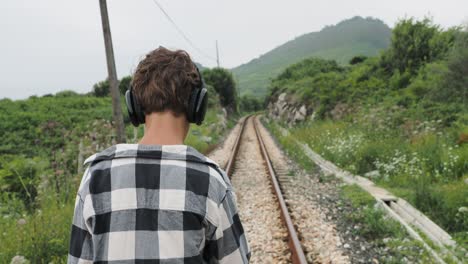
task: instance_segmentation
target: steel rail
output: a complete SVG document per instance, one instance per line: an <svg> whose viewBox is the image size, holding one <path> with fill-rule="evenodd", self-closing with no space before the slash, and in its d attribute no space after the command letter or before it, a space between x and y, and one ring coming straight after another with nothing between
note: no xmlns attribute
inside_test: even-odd
<svg viewBox="0 0 468 264"><path fill-rule="evenodd" d="M234 146L233 144L233 149L226 165L225 168L226 175L228 175L228 177L232 177L231 176L234 166L236 158L240 144L240 140L244 131L244 129L246 125L248 120L251 116L249 115L250 116L246 116L242 122L240 131L239 132L235 141Z"/></svg>
<svg viewBox="0 0 468 264"><path fill-rule="evenodd" d="M259 130L257 126L257 117L254 117L253 123L258 141L261 149L262 155L267 166L270 177L274 191L278 200L279 205L281 213L281 217L287 229L288 233L288 244L290 248L291 252L291 259L293 264L303 264L307 263L307 261L300 242L297 233L295 229L291 218L285 201L275 172L270 159L266 148Z"/></svg>
<svg viewBox="0 0 468 264"><path fill-rule="evenodd" d="M257 127L255 117L251 115L245 117L241 126L242 126L238 134L230 156L225 169L227 175L231 177L240 144L242 136L248 121L253 118L253 123L258 142L259 142L261 153L269 173L272 184L273 190L278 200L278 204L280 208L281 218L288 232L288 243L291 253L291 260L293 264L305 264L307 261L293 224L279 185L276 175L263 141Z"/></svg>

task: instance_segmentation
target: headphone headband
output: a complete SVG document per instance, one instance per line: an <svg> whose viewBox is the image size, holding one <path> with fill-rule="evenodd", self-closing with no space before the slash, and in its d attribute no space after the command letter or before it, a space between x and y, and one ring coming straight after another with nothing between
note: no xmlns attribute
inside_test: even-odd
<svg viewBox="0 0 468 264"><path fill-rule="evenodd" d="M203 77L197 65L192 61L193 64L196 69L200 79L200 84L192 88L192 90L189 97L186 116L189 123L194 123L200 126L203 121L206 113L207 107L208 90L205 87ZM125 94L125 99L128 113L131 123L137 128L140 124L145 124L145 115L143 107L139 103L136 97L133 92L133 88L130 84L129 88Z"/></svg>

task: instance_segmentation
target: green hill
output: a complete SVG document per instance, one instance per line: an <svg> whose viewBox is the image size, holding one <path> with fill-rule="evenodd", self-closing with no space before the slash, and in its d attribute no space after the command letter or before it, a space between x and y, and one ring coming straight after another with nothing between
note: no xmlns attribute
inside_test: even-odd
<svg viewBox="0 0 468 264"><path fill-rule="evenodd" d="M390 42L391 29L380 20L372 18L355 17L344 21L332 26L328 26L324 28L319 32L314 32L305 34L290 41L245 64L240 65L232 70L238 82L240 91L242 95L249 94L260 97L266 94L268 84L270 79L278 74L289 65L308 57L318 57L335 60L345 65L353 56L359 55L372 56L377 54L381 50L387 48Z"/></svg>

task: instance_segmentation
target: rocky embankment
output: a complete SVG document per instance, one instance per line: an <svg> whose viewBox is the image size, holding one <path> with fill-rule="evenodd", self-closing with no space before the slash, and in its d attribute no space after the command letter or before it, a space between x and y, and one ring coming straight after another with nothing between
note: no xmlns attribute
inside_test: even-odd
<svg viewBox="0 0 468 264"><path fill-rule="evenodd" d="M318 109L318 106L312 106L305 104L299 100L298 100L296 96L285 93L281 93L276 97L272 97L267 107L268 115L270 119L283 121L291 126L306 120L306 119L313 120L316 118L317 114L316 109ZM337 103L332 109L324 114L334 120L338 120L351 113L355 110L351 105L344 103Z"/></svg>
<svg viewBox="0 0 468 264"><path fill-rule="evenodd" d="M308 110L306 104L301 104L285 93L281 93L275 100L270 101L267 108L268 112L268 117L275 120L282 120L286 122L291 125L303 121L307 118L308 114L311 114L310 118L313 119L315 116L312 110Z"/></svg>

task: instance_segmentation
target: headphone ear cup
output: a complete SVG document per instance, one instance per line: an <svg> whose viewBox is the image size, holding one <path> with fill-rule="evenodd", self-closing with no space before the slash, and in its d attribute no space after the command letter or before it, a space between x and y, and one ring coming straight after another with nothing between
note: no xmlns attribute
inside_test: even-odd
<svg viewBox="0 0 468 264"><path fill-rule="evenodd" d="M208 94L204 84L203 77L200 72L196 64L194 65L200 78L201 84L197 87L192 90L190 95L188 107L187 112L187 120L191 123L195 123L200 126L203 121L206 113L207 107L207 102Z"/></svg>
<svg viewBox="0 0 468 264"><path fill-rule="evenodd" d="M197 101L199 94L200 89L196 88L192 90L190 95L189 98L189 102L187 112L187 119L189 123L195 123L195 117L196 113Z"/></svg>
<svg viewBox="0 0 468 264"><path fill-rule="evenodd" d="M197 101L197 105L195 115L195 122L197 125L201 125L203 122L206 114L207 108L208 96L208 92L206 88L202 88L200 91Z"/></svg>
<svg viewBox="0 0 468 264"><path fill-rule="evenodd" d="M139 125L137 116L135 110L133 98L131 91L132 90L127 90L125 94L125 99L128 113L131 123L136 127Z"/></svg>
<svg viewBox="0 0 468 264"><path fill-rule="evenodd" d="M136 99L133 94L131 86L130 89L126 91L125 96L125 98L127 109L131 123L136 127L137 127L141 124L145 123L145 116L140 106L137 102Z"/></svg>
<svg viewBox="0 0 468 264"><path fill-rule="evenodd" d="M137 119L139 124L144 124L145 122L145 115L143 111L138 103L135 104L135 108Z"/></svg>

